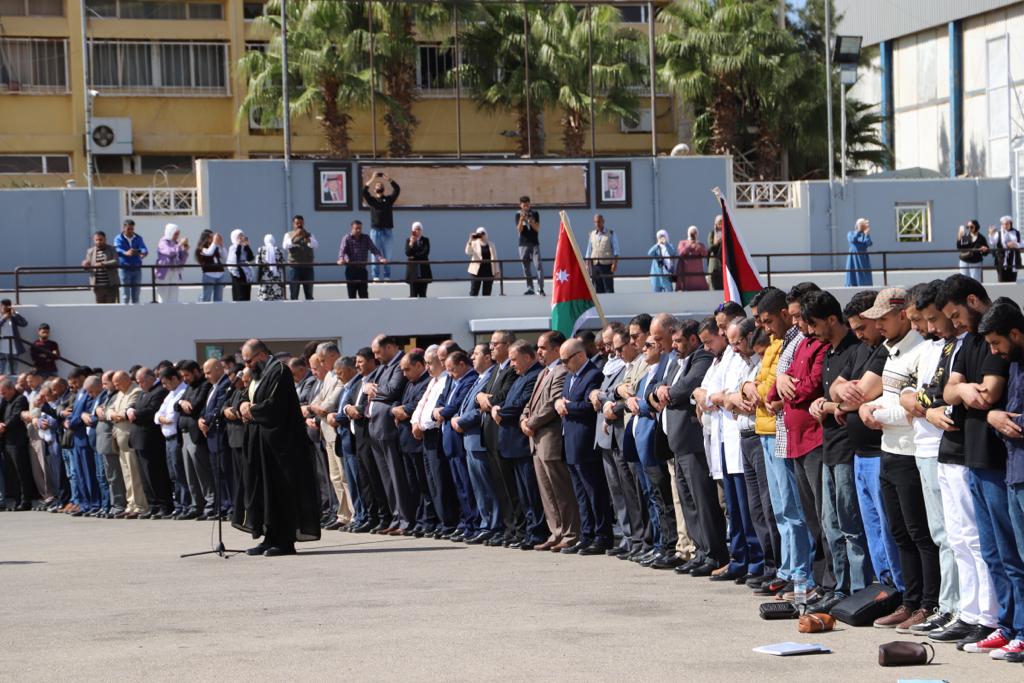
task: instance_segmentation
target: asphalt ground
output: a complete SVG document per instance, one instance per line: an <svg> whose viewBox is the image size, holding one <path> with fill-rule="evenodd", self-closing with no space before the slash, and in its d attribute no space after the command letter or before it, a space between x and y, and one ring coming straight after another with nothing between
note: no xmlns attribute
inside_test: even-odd
<svg viewBox="0 0 1024 683"><path fill-rule="evenodd" d="M611 558L567 556L417 539L326 532L320 542L300 544L298 556L275 558L210 555L181 559L178 554L211 548L213 523L86 519L36 512L0 513L0 680L310 680L387 681L496 680L858 681L936 680L981 682L1024 681L1024 665L993 661L986 655L961 653L950 645L937 645L935 662L927 667L883 668L876 663L879 643L915 638L880 629L845 627L829 634L798 635L795 621L762 621L757 615L759 600L747 588L651 570ZM783 641L817 642L834 649L833 654L783 658L752 653L752 647ZM253 540L225 526L227 547L248 548Z"/></svg>

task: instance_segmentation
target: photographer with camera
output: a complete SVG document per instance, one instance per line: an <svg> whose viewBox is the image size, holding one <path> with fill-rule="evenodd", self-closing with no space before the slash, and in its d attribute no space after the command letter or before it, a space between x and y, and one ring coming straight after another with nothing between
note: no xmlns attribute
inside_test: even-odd
<svg viewBox="0 0 1024 683"><path fill-rule="evenodd" d="M391 269L387 261L390 257L394 223L392 208L400 194L400 186L382 171L376 171L363 188L362 195L364 202L370 207L371 219L370 239L381 253L381 257L374 256L371 272L374 281L391 280ZM390 183L391 193L386 195L385 182Z"/></svg>
<svg viewBox="0 0 1024 683"><path fill-rule="evenodd" d="M0 375L17 374L17 358L24 350L22 341L17 328L27 326L27 322L24 317L16 313L10 299L3 299L0 303Z"/></svg>
<svg viewBox="0 0 1024 683"><path fill-rule="evenodd" d="M520 201L520 210L516 217L516 228L519 235L518 243L519 249L519 255L522 262L524 275L528 288L525 294L530 295L537 293L544 297L544 280L539 247L539 236L540 222L539 213L531 208L530 196L521 196ZM533 269L535 265L537 273L538 292L534 292L533 281Z"/></svg>
<svg viewBox="0 0 1024 683"><path fill-rule="evenodd" d="M471 261L467 270L472 276L470 296L478 296L482 287L484 296L491 296L494 277L500 277L500 266L498 262L495 246L488 241L486 228L480 226L470 236L465 248L466 255L470 257Z"/></svg>

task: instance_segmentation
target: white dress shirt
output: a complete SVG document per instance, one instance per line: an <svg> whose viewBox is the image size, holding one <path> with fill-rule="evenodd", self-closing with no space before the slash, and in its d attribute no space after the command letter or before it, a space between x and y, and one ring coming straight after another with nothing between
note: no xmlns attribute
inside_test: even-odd
<svg viewBox="0 0 1024 683"><path fill-rule="evenodd" d="M177 435L177 412L174 408L174 404L181 398L187 387L186 382L180 382L176 388L168 393L154 417L154 423L159 425L165 438ZM160 417L171 418L170 423L164 424L160 422Z"/></svg>

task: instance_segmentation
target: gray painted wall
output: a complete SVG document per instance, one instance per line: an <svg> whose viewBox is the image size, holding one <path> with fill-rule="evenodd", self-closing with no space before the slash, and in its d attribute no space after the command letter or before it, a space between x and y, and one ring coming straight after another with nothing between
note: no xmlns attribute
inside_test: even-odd
<svg viewBox="0 0 1024 683"><path fill-rule="evenodd" d="M846 35L863 35L865 47L884 41L939 26L951 21L981 14L1004 7L1019 4L1019 0L835 0L836 14L841 17L838 27L838 33Z"/></svg>

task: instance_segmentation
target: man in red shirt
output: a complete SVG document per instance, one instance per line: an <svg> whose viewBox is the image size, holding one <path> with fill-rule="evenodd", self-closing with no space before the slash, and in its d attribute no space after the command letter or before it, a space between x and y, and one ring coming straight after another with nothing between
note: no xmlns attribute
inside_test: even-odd
<svg viewBox="0 0 1024 683"><path fill-rule="evenodd" d="M34 365L39 375L49 377L57 376L56 360L61 357L58 344L49 338L50 334L50 328L48 324L42 322L37 331L38 338L32 344L29 350Z"/></svg>

